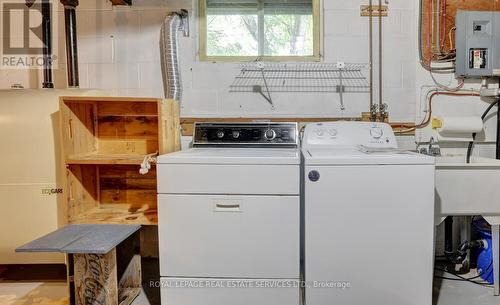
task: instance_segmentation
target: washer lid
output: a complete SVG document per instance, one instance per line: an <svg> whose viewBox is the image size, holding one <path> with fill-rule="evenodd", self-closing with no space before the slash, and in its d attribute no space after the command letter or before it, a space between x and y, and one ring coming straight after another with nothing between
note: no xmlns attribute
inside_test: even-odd
<svg viewBox="0 0 500 305"><path fill-rule="evenodd" d="M300 165L300 153L298 149L263 148L192 148L187 150L159 156L157 159L157 164L230 164L253 165Z"/></svg>
<svg viewBox="0 0 500 305"><path fill-rule="evenodd" d="M402 165L435 164L435 158L428 156L406 151L378 152L365 152L359 149L304 149L303 152L305 163L307 165Z"/></svg>

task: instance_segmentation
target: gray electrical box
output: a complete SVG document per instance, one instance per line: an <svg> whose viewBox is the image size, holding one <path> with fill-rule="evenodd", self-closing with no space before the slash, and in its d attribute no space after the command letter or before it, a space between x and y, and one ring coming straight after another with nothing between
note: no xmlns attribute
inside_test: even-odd
<svg viewBox="0 0 500 305"><path fill-rule="evenodd" d="M485 11L464 11L458 10L456 17L456 71L455 73L457 78L466 78L485 77L500 76L500 13Z"/></svg>

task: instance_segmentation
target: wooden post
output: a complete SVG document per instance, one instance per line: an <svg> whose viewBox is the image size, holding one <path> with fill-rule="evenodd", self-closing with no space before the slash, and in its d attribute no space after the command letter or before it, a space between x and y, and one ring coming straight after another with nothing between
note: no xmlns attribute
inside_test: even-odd
<svg viewBox="0 0 500 305"><path fill-rule="evenodd" d="M72 254L67 254L67 280L69 292L69 305L76 305L75 291L74 274L74 255Z"/></svg>
<svg viewBox="0 0 500 305"><path fill-rule="evenodd" d="M111 251L106 254L74 254L74 297L76 300L76 305L128 305L138 296L141 290L142 277L141 272L140 239L139 232L136 232Z"/></svg>
<svg viewBox="0 0 500 305"><path fill-rule="evenodd" d="M69 225L16 249L17 252L59 252L67 254L67 274L69 293L69 305L129 305L140 294L142 281L141 274L140 239L140 226L136 225Z"/></svg>
<svg viewBox="0 0 500 305"><path fill-rule="evenodd" d="M117 246L116 250L117 272L117 276L119 300L119 305L128 305L140 294L142 281L141 261L140 248L140 232L136 232L131 236Z"/></svg>
<svg viewBox="0 0 500 305"><path fill-rule="evenodd" d="M117 280L116 257L116 249L113 250L106 254L74 254L74 268L75 296L77 305L118 305L118 289Z"/></svg>

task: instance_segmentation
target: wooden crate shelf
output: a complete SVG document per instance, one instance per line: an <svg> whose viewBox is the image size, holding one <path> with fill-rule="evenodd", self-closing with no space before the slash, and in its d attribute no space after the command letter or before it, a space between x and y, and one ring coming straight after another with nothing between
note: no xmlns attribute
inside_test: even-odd
<svg viewBox="0 0 500 305"><path fill-rule="evenodd" d="M105 154L90 153L86 154L77 154L68 156L66 162L68 164L93 164L97 165L101 164L128 165L140 165L143 161L145 155L109 154Z"/></svg>
<svg viewBox="0 0 500 305"><path fill-rule="evenodd" d="M69 224L132 224L157 225L156 169L154 165L148 174L140 175L139 170L145 156L168 153L180 149L180 131L178 102L168 100L140 98L72 97L62 97L60 103L61 136L66 174L67 201L65 215Z"/></svg>
<svg viewBox="0 0 500 305"><path fill-rule="evenodd" d="M141 210L129 210L123 207L111 204L102 204L99 208L95 208L87 211L79 215L72 219L72 224L130 224L153 225L158 225L157 208L149 208Z"/></svg>
<svg viewBox="0 0 500 305"><path fill-rule="evenodd" d="M157 225L157 194L156 187L157 183L155 166L147 175L138 174L138 166L130 165L85 165L69 165L67 176L70 192L68 196L68 221L72 224L134 224Z"/></svg>

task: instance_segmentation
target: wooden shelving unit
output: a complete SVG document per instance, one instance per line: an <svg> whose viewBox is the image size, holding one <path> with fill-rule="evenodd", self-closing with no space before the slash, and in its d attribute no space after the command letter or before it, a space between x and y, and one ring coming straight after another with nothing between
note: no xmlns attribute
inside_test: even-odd
<svg viewBox="0 0 500 305"><path fill-rule="evenodd" d="M131 165L140 165L144 159L144 155L132 155L122 154L124 155L116 154L107 154L89 153L87 154L77 154L68 156L66 162L68 164L101 164L105 165L108 164Z"/></svg>
<svg viewBox="0 0 500 305"><path fill-rule="evenodd" d="M132 211L123 207L124 206L109 204L104 204L99 207L89 210L75 217L72 222L74 224L86 224L90 223L101 224L130 224L153 225L157 225L157 209L148 208L136 211Z"/></svg>
<svg viewBox="0 0 500 305"><path fill-rule="evenodd" d="M138 173L145 156L168 153L180 149L179 107L177 101L143 98L75 97L61 97L60 104L61 135L66 173L66 204L64 213L69 224L134 224L157 225L156 172L155 165L145 176Z"/></svg>

